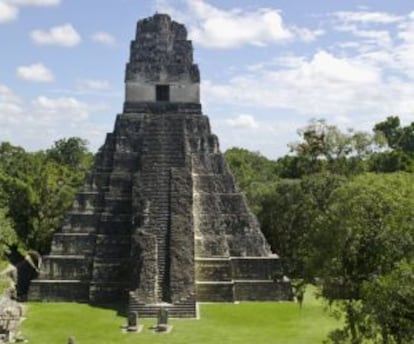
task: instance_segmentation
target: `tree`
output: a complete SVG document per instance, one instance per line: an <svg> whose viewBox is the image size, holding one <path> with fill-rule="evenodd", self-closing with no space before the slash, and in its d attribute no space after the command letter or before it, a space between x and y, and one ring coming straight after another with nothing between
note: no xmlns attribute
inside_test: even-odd
<svg viewBox="0 0 414 344"><path fill-rule="evenodd" d="M400 150L392 150L390 151L378 152L371 155L368 161L368 169L373 172L380 173L389 173L401 171L410 172L414 172L414 159L408 154Z"/></svg>
<svg viewBox="0 0 414 344"><path fill-rule="evenodd" d="M374 281L379 277L391 272L402 259L413 256L414 248L414 175L400 173L392 175L363 175L358 177L334 191L329 200L329 205L324 214L318 217L312 240L313 246L312 265L322 279L322 295L332 303L337 303L345 315L346 325L342 331L344 337L348 336L353 344L361 343L365 334L366 318L366 313L363 308L364 302L362 290L364 284Z"/></svg>
<svg viewBox="0 0 414 344"><path fill-rule="evenodd" d="M309 270L305 270L305 266L311 252L311 244L312 232L314 229L314 220L323 213L329 204L328 202L332 192L346 181L343 177L327 173L307 176L301 180L281 180L269 187L268 192L264 194L260 201L259 206L258 219L261 224L262 230L274 251L281 255L288 263L286 264L288 276L302 278L309 278L314 274Z"/></svg>
<svg viewBox="0 0 414 344"><path fill-rule="evenodd" d="M402 128L399 117L391 116L386 119L385 121L378 123L374 127L374 131L383 134L386 139L388 145L391 149L395 150L399 150L406 153L413 154L414 152L414 122Z"/></svg>
<svg viewBox="0 0 414 344"><path fill-rule="evenodd" d="M78 137L71 137L67 139L61 139L55 142L52 148L48 149L46 152L47 157L52 160L59 164L63 164L67 165L72 168L84 168L88 169L90 167L93 157L93 155L89 152L87 148L88 142L85 140Z"/></svg>
<svg viewBox="0 0 414 344"><path fill-rule="evenodd" d="M7 216L7 209L3 208L0 208L0 261L9 251L11 246L17 244L17 236L14 230L12 222Z"/></svg>
<svg viewBox="0 0 414 344"><path fill-rule="evenodd" d="M376 280L366 283L363 288L363 295L365 312L369 314L372 324L371 328L379 330L368 334L374 339L380 338L384 344L392 343L403 344L414 343L414 259L405 259L398 263L392 271L380 277Z"/></svg>
<svg viewBox="0 0 414 344"><path fill-rule="evenodd" d="M280 178L293 179L298 179L311 173L315 173L323 171L325 168L325 162L321 160L310 160L303 156L295 155L296 156L289 155L285 155L277 160L277 170Z"/></svg>
<svg viewBox="0 0 414 344"><path fill-rule="evenodd" d="M301 141L290 144L290 148L300 160L302 168L305 167L307 174L317 173L328 170L333 173L348 175L361 173L365 170L364 159L375 150L377 149L378 143L376 136L365 132L357 131L350 129L346 132L342 132L339 128L333 125L328 125L324 119L313 120L306 126L298 130Z"/></svg>
<svg viewBox="0 0 414 344"><path fill-rule="evenodd" d="M261 182L271 182L277 180L277 166L274 161L270 160L257 152L252 152L245 149L237 148L234 147L227 150L224 155L227 162L241 189L245 190L247 188L254 182L256 183Z"/></svg>
<svg viewBox="0 0 414 344"><path fill-rule="evenodd" d="M21 243L25 246L25 242L29 235L32 227L31 220L34 215L34 209L33 205L36 197L33 190L28 183L16 177L7 174L0 170L0 203L1 207L8 207L8 216L13 220L15 231Z"/></svg>
<svg viewBox="0 0 414 344"><path fill-rule="evenodd" d="M377 123L374 127L374 132L379 132L383 134L386 140L389 147L395 149L399 147L399 140L401 136L401 132L400 121L399 117L395 116L390 116L384 121Z"/></svg>
<svg viewBox="0 0 414 344"><path fill-rule="evenodd" d="M0 147L0 207L7 207L9 210L8 214L13 221L19 241L25 249L33 249L43 253L47 253L52 235L60 227L64 214L71 205L76 192L82 184L86 173L91 163L91 154L83 149L73 151L83 153L73 155L69 150L70 154L61 156L65 161L58 159L57 150L52 150L51 156L41 151L32 153L25 152L22 148L13 146L8 143L2 143ZM70 139L54 145L59 148L67 146L72 147L74 141L75 147L81 145L79 141ZM62 148L62 152L67 152ZM73 156L77 156L76 160Z"/></svg>

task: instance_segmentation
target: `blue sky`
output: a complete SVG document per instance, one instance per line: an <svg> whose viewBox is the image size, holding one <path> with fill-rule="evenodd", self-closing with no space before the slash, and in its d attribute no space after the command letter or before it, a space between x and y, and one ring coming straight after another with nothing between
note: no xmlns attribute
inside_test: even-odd
<svg viewBox="0 0 414 344"><path fill-rule="evenodd" d="M0 76L0 141L9 141L30 150L49 148L56 139L77 135L87 139L94 151L103 143L106 132L112 131L115 116L122 111L124 70L128 57L130 40L134 38L136 21L159 12L168 13L176 20L186 24L194 46L196 63L200 66L203 110L210 118L213 130L219 137L222 149L237 146L260 152L272 158L288 153L287 143L297 140L296 130L313 118L324 118L330 123L345 128L371 130L373 124L391 115L399 115L405 124L414 121L414 3L406 0L359 1L241 0L157 0L149 1L127 0L0 0L0 37L1 53Z"/></svg>

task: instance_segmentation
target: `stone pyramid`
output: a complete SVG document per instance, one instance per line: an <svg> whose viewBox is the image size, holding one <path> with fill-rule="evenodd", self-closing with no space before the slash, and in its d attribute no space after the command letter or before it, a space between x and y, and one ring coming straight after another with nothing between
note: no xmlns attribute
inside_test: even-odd
<svg viewBox="0 0 414 344"><path fill-rule="evenodd" d="M124 302L131 310L137 310L141 316L154 316L161 304L168 308L173 317L195 317L197 301L282 300L291 299L290 284L282 279L283 274L280 259L271 252L256 219L249 209L244 196L240 193L220 151L217 137L211 133L208 117L202 114L199 96L200 77L198 66L193 63L193 50L185 27L163 13L138 21L136 39L131 43L130 58L126 68L126 93L123 113L117 116L114 131L108 134L105 142L99 151L92 171L66 217L61 230L54 235L50 255L45 257L43 267L38 279L31 282L29 299L47 301L72 301L104 304Z"/></svg>

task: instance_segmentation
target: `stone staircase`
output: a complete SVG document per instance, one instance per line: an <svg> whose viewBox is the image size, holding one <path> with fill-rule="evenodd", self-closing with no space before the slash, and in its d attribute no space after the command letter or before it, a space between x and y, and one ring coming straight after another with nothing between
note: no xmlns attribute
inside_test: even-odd
<svg viewBox="0 0 414 344"><path fill-rule="evenodd" d="M188 298L184 299L179 303L172 304L163 302L155 304L143 304L139 302L136 298L134 293L130 293L129 297L129 301L128 312L135 311L141 316L139 317L152 318L157 317L158 312L160 308L164 308L168 310L170 317L179 318L197 317L197 306L195 298L195 295L190 295Z"/></svg>
<svg viewBox="0 0 414 344"><path fill-rule="evenodd" d="M183 131L183 121L172 115L152 115L147 121L145 127L145 136L143 142L142 170L140 176L140 180L143 187L142 194L146 194L146 200L150 205L149 220L147 230L157 236L157 250L158 254L157 263L157 284L156 297L161 302L170 302L169 287L170 278L169 273L169 250L171 199L170 201L171 171L171 167L183 167L185 164L185 157Z"/></svg>
<svg viewBox="0 0 414 344"><path fill-rule="evenodd" d="M128 296L130 269L130 246L132 211L132 176L137 168L139 161L139 154L133 146L126 147L128 140L125 132L122 131L108 137L106 147L96 165L93 185L100 191L102 202L100 217L98 222L90 281L89 300L94 303L108 303L108 299L113 302L126 301Z"/></svg>

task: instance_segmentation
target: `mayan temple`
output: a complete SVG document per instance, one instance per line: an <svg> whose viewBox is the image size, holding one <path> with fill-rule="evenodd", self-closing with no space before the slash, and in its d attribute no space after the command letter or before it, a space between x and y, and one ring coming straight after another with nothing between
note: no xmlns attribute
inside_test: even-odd
<svg viewBox="0 0 414 344"><path fill-rule="evenodd" d="M254 215L250 212L244 196L240 193L220 151L217 137L211 133L208 116L202 114L200 99L200 76L198 66L194 64L192 43L187 38L186 28L162 13L138 22L136 36L130 46L130 59L126 67L124 112L117 116L113 132L108 134L82 190L77 195L71 210L66 216L61 230L54 235L50 255L45 257L42 270L37 280L32 281L29 294L29 300L87 302L100 304L125 302L125 309L138 311L141 316L154 316L161 305L165 306L173 317L195 317L197 301L276 300L291 299L290 284L282 279L283 274L279 258L271 252Z"/></svg>

